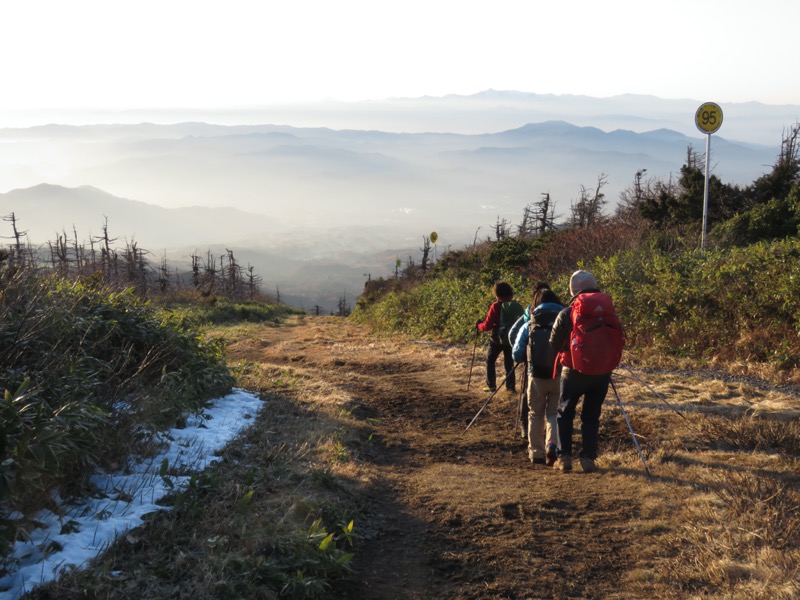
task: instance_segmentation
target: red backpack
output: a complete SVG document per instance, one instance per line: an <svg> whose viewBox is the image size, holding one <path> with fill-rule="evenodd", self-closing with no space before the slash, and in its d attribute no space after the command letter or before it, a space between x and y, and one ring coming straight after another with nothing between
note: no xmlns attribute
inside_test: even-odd
<svg viewBox="0 0 800 600"><path fill-rule="evenodd" d="M622 326L616 314L612 299L609 295L601 292L581 293L573 302L571 307L572 329L569 345L569 350L561 353L562 364L588 375L611 373L620 363L625 339Z"/></svg>

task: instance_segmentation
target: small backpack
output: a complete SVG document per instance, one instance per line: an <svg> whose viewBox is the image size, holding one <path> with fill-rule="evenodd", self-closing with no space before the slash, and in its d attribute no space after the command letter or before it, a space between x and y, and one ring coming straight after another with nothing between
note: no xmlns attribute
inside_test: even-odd
<svg viewBox="0 0 800 600"><path fill-rule="evenodd" d="M571 316L573 325L570 340L569 350L571 359L571 367L583 374L601 374L610 373L620 364L624 342L624 335L621 323L618 318L611 297L607 294L600 292L581 293L572 303Z"/></svg>
<svg viewBox="0 0 800 600"><path fill-rule="evenodd" d="M534 371L534 376L552 378L556 356L555 352L550 344L550 334L556 318L563 308L560 304L552 303L546 303L540 305L533 310L531 316L528 341L529 361Z"/></svg>
<svg viewBox="0 0 800 600"><path fill-rule="evenodd" d="M513 344L509 339L508 335L510 330L514 324L524 313L524 309L522 305L514 299L508 301L502 302L500 310L500 320L498 328L498 332L501 343L506 346L512 346Z"/></svg>

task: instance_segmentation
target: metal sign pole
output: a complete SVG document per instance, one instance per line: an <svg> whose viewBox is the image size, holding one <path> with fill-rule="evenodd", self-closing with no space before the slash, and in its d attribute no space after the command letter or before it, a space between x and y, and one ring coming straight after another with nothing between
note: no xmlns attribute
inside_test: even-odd
<svg viewBox="0 0 800 600"><path fill-rule="evenodd" d="M711 134L715 133L720 128L723 118L722 110L717 103L707 102L700 106L697 110L695 116L695 123L699 130L707 135L706 143L705 162L705 179L703 203L702 229L701 238L701 249L705 250L706 240L707 218L709 198L709 174L710 152L710 144Z"/></svg>
<svg viewBox="0 0 800 600"><path fill-rule="evenodd" d="M710 151L710 147L711 133L707 134L705 157L705 177L704 188L703 209L702 224L701 245L701 249L705 251L706 242L707 220L709 193L709 173Z"/></svg>

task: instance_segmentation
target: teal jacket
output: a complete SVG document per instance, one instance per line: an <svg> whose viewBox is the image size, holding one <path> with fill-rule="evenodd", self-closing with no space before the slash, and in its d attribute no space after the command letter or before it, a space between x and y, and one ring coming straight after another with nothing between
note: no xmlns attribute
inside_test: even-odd
<svg viewBox="0 0 800 600"><path fill-rule="evenodd" d="M514 340L512 351L512 356L515 362L528 362L528 372L533 374L533 365L528 359L528 345L531 315L530 306L526 308L524 315L515 322L510 331L509 338ZM543 303L533 309L534 319L541 314L546 313L557 314L565 307L556 303ZM553 378L551 374L546 378Z"/></svg>

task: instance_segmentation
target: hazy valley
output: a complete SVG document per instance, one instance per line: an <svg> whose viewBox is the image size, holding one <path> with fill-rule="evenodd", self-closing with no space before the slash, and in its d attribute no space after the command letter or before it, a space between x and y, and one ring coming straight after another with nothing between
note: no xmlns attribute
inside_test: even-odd
<svg viewBox="0 0 800 600"><path fill-rule="evenodd" d="M690 144L699 152L705 151L705 138L693 126L693 111L699 103L628 96L606 99L489 92L473 96L389 101L348 106L276 108L237 116L272 123L313 124L328 121L329 127L187 123L173 124L57 125L0 130L0 215L15 214L32 244L43 244L62 232L83 242L99 234L107 217L110 236L135 241L158 258L165 253L178 269L188 264L191 252L234 250L240 262L253 264L267 292L281 291L282 298L297 306L333 308L342 294L353 300L367 278L391 275L396 258L418 257L423 235L439 232L439 253L487 236L498 217L516 224L524 207L550 192L558 215L566 217L582 186L593 189L601 172L608 177L604 190L611 209L638 169L647 169L646 176L666 179L679 170ZM731 107L720 133L712 137L712 169L724 182L747 184L769 169L779 151L782 129L792 124L800 108L749 104ZM235 115L218 113L217 122L229 122ZM8 224L0 235L11 236Z"/></svg>

